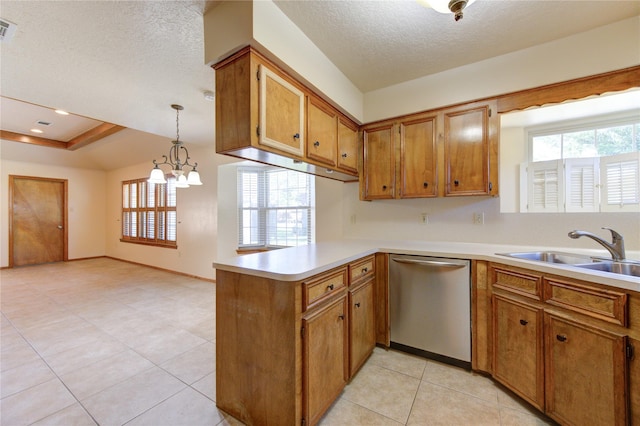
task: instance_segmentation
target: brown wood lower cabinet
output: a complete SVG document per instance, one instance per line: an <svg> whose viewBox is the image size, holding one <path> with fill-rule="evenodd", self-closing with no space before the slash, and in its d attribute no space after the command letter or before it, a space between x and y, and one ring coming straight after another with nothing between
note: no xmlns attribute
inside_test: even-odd
<svg viewBox="0 0 640 426"><path fill-rule="evenodd" d="M309 424L315 424L343 389L348 379L348 339L347 296L344 294L333 302L328 303L304 316L302 321L303 331L303 376L304 402L303 416Z"/></svg>
<svg viewBox="0 0 640 426"><path fill-rule="evenodd" d="M634 362L632 342L639 332L640 298L637 294L582 281L538 274L539 291L523 293L518 286L512 287L505 284L504 276L523 276L535 272L492 263L488 273L492 290L492 374L494 378L562 425L617 425L640 424L631 416L639 411L640 389L634 389L630 382L639 369Z"/></svg>
<svg viewBox="0 0 640 426"><path fill-rule="evenodd" d="M546 411L549 416L564 424L587 425L627 425L627 399L626 336L591 327L549 314L545 314L546 340Z"/></svg>
<svg viewBox="0 0 640 426"><path fill-rule="evenodd" d="M350 365L349 376L352 377L364 363L372 352L376 342L375 314L374 307L374 280L370 280L350 291L349 292L349 313L350 335L350 348L349 355Z"/></svg>
<svg viewBox="0 0 640 426"><path fill-rule="evenodd" d="M544 379L543 328L543 309L521 302L515 301L499 295L493 295L493 342L494 346L493 369L494 378L512 390L540 410L544 410Z"/></svg>

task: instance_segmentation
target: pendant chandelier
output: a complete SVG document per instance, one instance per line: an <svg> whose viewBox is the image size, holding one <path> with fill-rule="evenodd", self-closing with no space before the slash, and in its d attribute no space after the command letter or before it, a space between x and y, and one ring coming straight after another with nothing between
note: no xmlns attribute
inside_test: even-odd
<svg viewBox="0 0 640 426"><path fill-rule="evenodd" d="M164 161L159 163L154 159L153 161L154 167L151 172L148 181L149 183L162 184L166 183L165 175L163 170L159 166L167 164L171 166L171 172L176 178L176 188L187 188L192 185L202 185L198 171L196 169L198 163L192 164L189 161L190 157L187 149L179 138L179 111L185 109L180 105L172 104L170 107L176 110L176 140L172 141L172 145L168 155L163 155ZM186 165L191 168L187 176L183 169ZM179 156L182 152L184 155L184 160Z"/></svg>
<svg viewBox="0 0 640 426"><path fill-rule="evenodd" d="M427 6L432 8L440 13L453 13L455 21L457 21L463 18L463 9L469 6L477 0L419 0L417 1Z"/></svg>

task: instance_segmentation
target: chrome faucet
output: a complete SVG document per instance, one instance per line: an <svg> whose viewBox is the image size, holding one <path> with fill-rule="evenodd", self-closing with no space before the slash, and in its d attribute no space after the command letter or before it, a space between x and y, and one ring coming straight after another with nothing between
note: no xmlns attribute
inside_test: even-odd
<svg viewBox="0 0 640 426"><path fill-rule="evenodd" d="M583 236L588 237L594 240L599 243L603 246L611 253L613 260L618 261L624 260L625 256L624 241L622 235L610 228L604 227L601 229L606 229L610 231L612 235L612 243L609 243L601 238L591 233L584 231L575 230L568 233L568 236L573 239L576 239Z"/></svg>

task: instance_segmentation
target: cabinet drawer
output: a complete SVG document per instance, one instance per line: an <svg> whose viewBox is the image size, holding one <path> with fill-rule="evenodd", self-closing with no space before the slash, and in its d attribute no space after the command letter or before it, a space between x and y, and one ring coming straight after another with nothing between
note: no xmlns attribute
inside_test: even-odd
<svg viewBox="0 0 640 426"><path fill-rule="evenodd" d="M492 283L494 287L520 294L537 300L541 300L542 278L540 275L529 274L513 269L503 269L503 268L493 266Z"/></svg>
<svg viewBox="0 0 640 426"><path fill-rule="evenodd" d="M627 294L622 292L612 291L560 280L545 278L544 282L545 290L545 300L547 303L612 323L627 327Z"/></svg>
<svg viewBox="0 0 640 426"><path fill-rule="evenodd" d="M375 271L375 265L374 256L371 256L360 260L349 265L349 283L352 284L368 278L373 276Z"/></svg>
<svg viewBox="0 0 640 426"><path fill-rule="evenodd" d="M347 268L342 268L342 269L325 274L303 283L303 309L305 310L345 288L347 284Z"/></svg>

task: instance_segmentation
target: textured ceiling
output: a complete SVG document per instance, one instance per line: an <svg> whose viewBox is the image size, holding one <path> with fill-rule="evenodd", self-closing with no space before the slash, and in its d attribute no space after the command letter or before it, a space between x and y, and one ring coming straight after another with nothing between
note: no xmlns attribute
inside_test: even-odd
<svg viewBox="0 0 640 426"><path fill-rule="evenodd" d="M276 4L362 92L366 92L547 42L640 14L640 1L479 0L464 10L464 18L456 22L451 14L444 15L413 0L379 1L285 1L275 0Z"/></svg>
<svg viewBox="0 0 640 426"><path fill-rule="evenodd" d="M14 40L0 44L0 95L47 107L61 108L76 114L134 129L115 133L99 143L99 147L83 147L73 154L95 157L75 162L108 170L147 161L166 152L175 134L175 111L169 107L175 102L186 107L180 114L180 137L185 143L211 147L214 143L214 103L205 100L202 92L214 89L214 71L204 64L203 12L213 7L215 1L191 0L174 1L166 0L37 1L1 0L0 16L19 25ZM413 1L333 1L306 0L302 1L277 1L276 5L364 92L517 50L640 14L640 1L621 1L479 0L468 8L463 19L455 23L452 16L440 14ZM30 150L10 148L18 144L2 141L2 159L34 158Z"/></svg>

